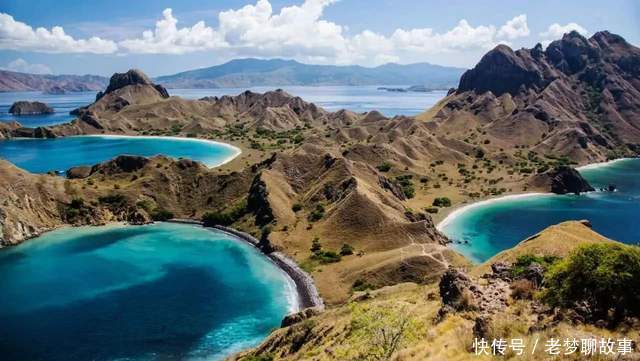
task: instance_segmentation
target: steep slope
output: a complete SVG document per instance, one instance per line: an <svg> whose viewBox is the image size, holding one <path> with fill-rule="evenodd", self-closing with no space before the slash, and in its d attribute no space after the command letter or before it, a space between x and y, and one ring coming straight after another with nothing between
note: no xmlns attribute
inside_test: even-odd
<svg viewBox="0 0 640 361"><path fill-rule="evenodd" d="M538 347L531 354L533 342L554 338L562 340L582 337L639 339L638 332L626 326L610 329L595 327L580 322L578 317L570 318L559 316L534 299L515 297L508 283L491 270L491 264L498 262L514 262L517 256L527 254L558 256L564 257L579 246L596 243L617 243L594 232L584 221L570 221L549 227L512 248L501 253L486 263L476 267L467 275L460 271L450 270L442 283L420 286L410 282L363 292L354 292L349 304L331 308L319 314L302 315L299 321L276 330L259 346L234 356L232 360L251 360L252 356L278 360L341 360L374 359L387 352L387 360L454 360L501 359L506 356L476 356L472 345L475 338L484 337L489 341L501 338L508 340L514 338L522 339L528 351L520 356L510 353L513 357L528 360L549 359L544 347ZM468 304L458 310L442 311L446 305L451 305L457 297L465 299ZM553 358L560 360L576 360L575 355L559 355Z"/></svg>
<svg viewBox="0 0 640 361"><path fill-rule="evenodd" d="M372 68L357 66L338 66L302 64L292 60L274 59L269 60L253 59L236 59L221 65L188 71L172 75L162 76L155 79L168 88L203 88L269 86L280 85L396 85L400 84L423 85L432 88L448 88L457 82L464 69L451 67L440 66L424 63L404 65L396 64L387 64Z"/></svg>
<svg viewBox="0 0 640 361"><path fill-rule="evenodd" d="M93 75L44 75L23 73L0 70L0 92L17 91L47 91L54 89L59 92L90 91L102 90L109 80L105 77Z"/></svg>
<svg viewBox="0 0 640 361"><path fill-rule="evenodd" d="M603 31L587 39L575 32L567 34L560 40L552 42L545 51L539 43L532 49L513 50L502 44L485 55L475 67L463 74L457 91L449 96L438 112L428 118L437 124L436 133L461 138L468 136L467 131L476 128L482 133L488 151L494 152L503 149L524 148L541 155L564 157L583 163L636 154L639 150L640 136L640 49L626 42L622 37Z"/></svg>

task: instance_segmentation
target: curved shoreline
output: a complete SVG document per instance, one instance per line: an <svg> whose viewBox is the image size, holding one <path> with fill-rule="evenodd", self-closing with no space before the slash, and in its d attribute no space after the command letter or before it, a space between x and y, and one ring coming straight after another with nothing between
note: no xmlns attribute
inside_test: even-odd
<svg viewBox="0 0 640 361"><path fill-rule="evenodd" d="M443 219L436 225L436 229L442 232L443 229L451 223L458 217L467 212L473 209L495 203L517 199L532 197L547 196L556 196L556 194L548 192L549 193L537 192L531 192L527 193L521 193L502 196L487 199L467 204L460 204L457 208L453 210ZM606 167L615 164L619 162L639 158L620 158L603 162L593 163L574 168L579 171L596 169Z"/></svg>
<svg viewBox="0 0 640 361"><path fill-rule="evenodd" d="M638 159L636 158L620 158L616 159L603 162L598 162L585 165L574 168L579 171L584 170L596 169L612 165L619 162L634 159Z"/></svg>
<svg viewBox="0 0 640 361"><path fill-rule="evenodd" d="M556 194L551 193L533 192L528 193L523 193L501 196L487 199L471 203L466 204L462 204L451 212L443 219L436 225L436 229L440 231L450 223L456 218L472 209L484 206L495 203L517 199L540 196L551 196Z"/></svg>
<svg viewBox="0 0 640 361"><path fill-rule="evenodd" d="M209 139L172 136L160 136L138 135L107 134L106 134L88 134L84 135L77 135L65 136L68 137L87 137L118 138L148 139L158 140L159 139L167 139L179 141L196 142L211 144L229 149L234 153L230 156L223 159L222 162L214 164L205 164L209 168L215 168L230 162L241 154L242 154L242 150L234 145Z"/></svg>
<svg viewBox="0 0 640 361"><path fill-rule="evenodd" d="M267 253L258 247L259 240L248 234L228 227L216 225L211 227L205 227L201 221L189 219L173 219L166 221L173 223L182 223L186 224L199 225L205 228L213 228L233 236L254 246L264 255L278 266L294 283L297 295L298 311L306 308L313 307L324 309L324 302L319 294L312 277L298 266L297 262L280 252L275 252Z"/></svg>

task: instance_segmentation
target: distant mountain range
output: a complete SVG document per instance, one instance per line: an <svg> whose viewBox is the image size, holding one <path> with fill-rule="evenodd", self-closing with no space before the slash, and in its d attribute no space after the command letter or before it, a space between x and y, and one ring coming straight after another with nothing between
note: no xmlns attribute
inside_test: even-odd
<svg viewBox="0 0 640 361"><path fill-rule="evenodd" d="M220 65L155 78L155 81L169 88L216 88L233 87L244 88L254 86L317 85L418 85L430 89L436 88L443 89L455 86L465 69L441 66L425 63L419 63L406 65L394 64L387 64L372 68L353 66L312 65L304 64L291 60L274 59L270 60L252 59L236 59ZM41 91L58 93L73 91L95 91L102 90L108 85L108 78L94 75L46 75L30 74L7 71L0 71L0 91Z"/></svg>
<svg viewBox="0 0 640 361"><path fill-rule="evenodd" d="M46 75L22 73L9 71L0 71L0 92L15 91L40 91L56 93L79 91L95 91L102 90L108 85L109 78L95 75Z"/></svg>
<svg viewBox="0 0 640 361"><path fill-rule="evenodd" d="M357 66L310 65L291 60L274 59L270 60L250 59L236 59L221 65L159 77L154 80L169 88L197 88L242 87L273 85L421 85L431 88L448 88L456 85L461 75L466 69L441 66L426 63L420 63L405 65L391 63L372 68Z"/></svg>

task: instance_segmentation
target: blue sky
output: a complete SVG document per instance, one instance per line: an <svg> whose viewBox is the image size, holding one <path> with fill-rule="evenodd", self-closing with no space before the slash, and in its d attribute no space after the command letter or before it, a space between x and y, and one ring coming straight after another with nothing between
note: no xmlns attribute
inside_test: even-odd
<svg viewBox="0 0 640 361"><path fill-rule="evenodd" d="M426 61L437 64L472 67L486 51L501 42L516 48L531 47L537 42L547 43L569 30L576 30L587 35L605 29L623 36L632 44L640 44L640 2L636 0L604 1L489 1L325 0L260 0L244 1L228 0L136 1L132 0L90 1L14 1L0 0L0 68L20 71L106 75L136 66L154 76L218 64L239 57L290 58L308 63L377 65L387 62L409 63Z"/></svg>

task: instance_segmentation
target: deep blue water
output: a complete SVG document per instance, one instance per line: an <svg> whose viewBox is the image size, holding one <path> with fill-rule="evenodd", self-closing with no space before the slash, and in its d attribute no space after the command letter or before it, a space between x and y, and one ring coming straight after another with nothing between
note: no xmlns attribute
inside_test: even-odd
<svg viewBox="0 0 640 361"><path fill-rule="evenodd" d="M239 349L256 345L274 328L279 326L282 317L295 306L295 297L291 283L284 273L252 247L223 233L187 225L162 223L146 226L117 226L68 228L52 232L12 248L0 250L0 354L5 361L45 360L49 361L96 360L217 360Z"/></svg>
<svg viewBox="0 0 640 361"><path fill-rule="evenodd" d="M22 139L0 140L0 157L12 162L19 167L35 173L45 173L49 171L65 171L73 166L92 165L115 157L122 154L149 156L161 154L177 158L182 157L200 161L211 167L219 165L233 157L237 154L238 150L224 144L188 138L103 136L76 136L48 139Z"/></svg>
<svg viewBox="0 0 640 361"><path fill-rule="evenodd" d="M312 102L332 112L343 108L358 112L377 110L388 116L403 115L416 115L429 108L446 95L446 91L420 92L411 92L403 93L378 90L376 86L286 86L282 88L294 95L302 97L305 101ZM74 118L68 112L74 109L89 104L95 100L95 92L77 92L58 95L50 95L39 92L2 92L0 96L0 121L15 120L28 127L45 126L68 122ZM43 101L55 109L55 114L46 115L14 116L8 113L10 106L17 100ZM197 99L207 96L238 95L248 88L221 88L219 89L169 89L170 94L189 99ZM277 87L254 87L247 89L263 93Z"/></svg>
<svg viewBox="0 0 640 361"><path fill-rule="evenodd" d="M442 231L453 240L467 240L470 244L454 244L453 247L476 262L483 262L502 250L512 247L522 240L540 231L548 226L568 220L577 220L586 219L591 221L594 230L612 239L631 244L640 243L640 159L629 159L579 171L595 188L605 187L609 184L615 184L619 190L615 192L604 192L600 191L579 195L545 195L493 201L470 208L454 218L441 227Z"/></svg>
<svg viewBox="0 0 640 361"><path fill-rule="evenodd" d="M27 127L33 127L53 125L67 122L75 118L68 113L72 110L91 103L95 100L96 92L77 92L59 95L45 94L38 92L0 92L0 121L16 121ZM53 108L55 112L54 114L15 116L9 113L9 109L14 102L22 100L37 101L44 102Z"/></svg>

